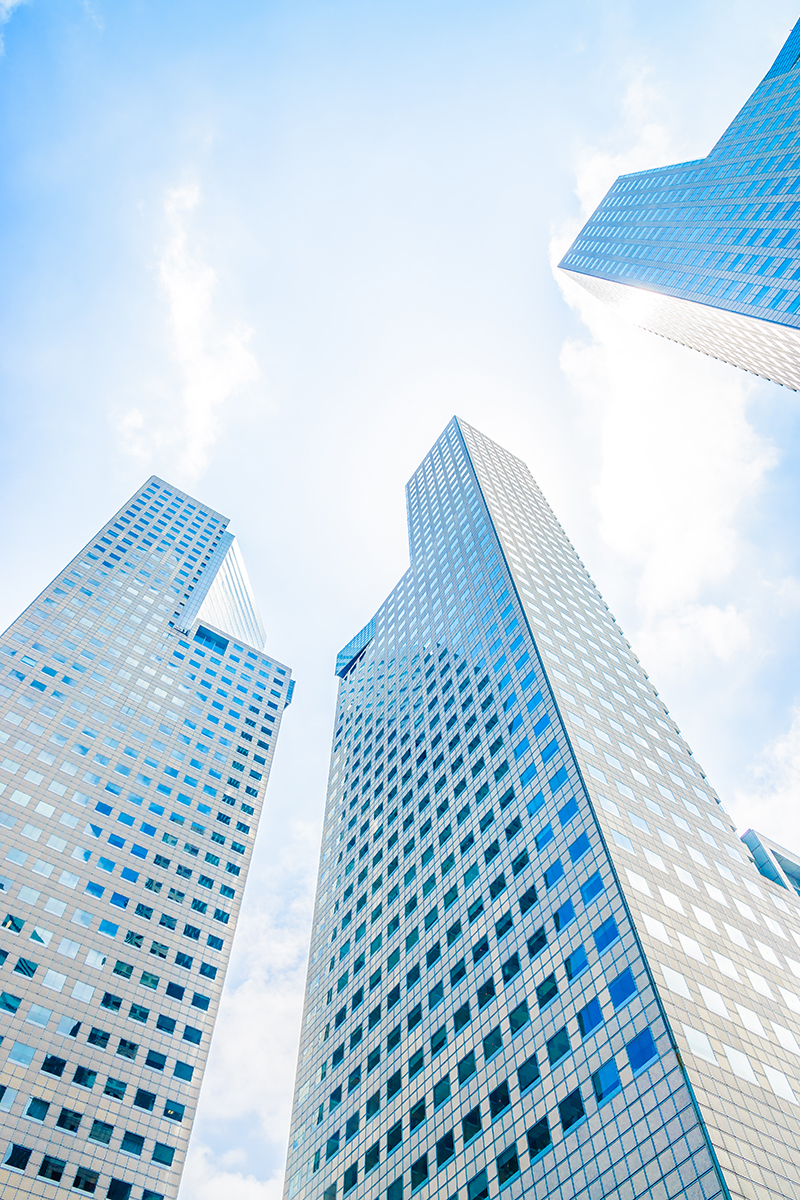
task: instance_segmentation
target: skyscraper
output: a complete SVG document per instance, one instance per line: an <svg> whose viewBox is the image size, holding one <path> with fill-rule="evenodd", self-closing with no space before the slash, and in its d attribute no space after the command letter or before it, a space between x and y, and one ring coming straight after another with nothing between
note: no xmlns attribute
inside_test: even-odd
<svg viewBox="0 0 800 1200"><path fill-rule="evenodd" d="M793 29L770 70L706 158L618 177L559 265L578 283L648 330L796 390L800 389L800 21Z"/></svg>
<svg viewBox="0 0 800 1200"><path fill-rule="evenodd" d="M524 464L469 426L454 418L406 486L411 565L377 613L337 657L339 687L285 1192L287 1200L398 1199L412 1195L478 1200L488 1196L629 1197L798 1197L800 1066L800 908L795 890L761 876L687 745Z"/></svg>
<svg viewBox="0 0 800 1200"><path fill-rule="evenodd" d="M0 904L0 1189L4 1198L54 1195L57 1186L116 1200L159 1200L176 1196L282 713L291 698L290 672L263 652L264 632L243 561L225 517L153 476L0 637Z"/></svg>

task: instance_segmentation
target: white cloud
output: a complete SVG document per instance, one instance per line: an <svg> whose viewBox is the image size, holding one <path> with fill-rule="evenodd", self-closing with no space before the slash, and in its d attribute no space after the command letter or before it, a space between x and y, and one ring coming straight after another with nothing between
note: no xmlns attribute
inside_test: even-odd
<svg viewBox="0 0 800 1200"><path fill-rule="evenodd" d="M244 1171L244 1151L231 1151L240 1127L257 1128L257 1141L270 1144L277 1158L284 1159L292 1106L319 840L318 825L295 822L283 833L280 849L263 846L250 874L257 874L262 852L270 854L268 886L249 897L240 917L230 975L224 991L201 1096L196 1124L180 1191L180 1200L213 1200L224 1193L229 1200L278 1200L282 1186L282 1171L263 1181Z"/></svg>
<svg viewBox="0 0 800 1200"><path fill-rule="evenodd" d="M168 190L163 204L168 234L157 268L162 295L168 307L171 354L179 372L175 387L156 386L159 418L151 420L138 407L129 411L119 424L127 451L144 461L163 454L176 455L175 474L187 483L195 481L207 466L210 451L219 434L221 412L224 404L260 377L257 360L248 345L253 331L242 323L220 320L213 304L218 275L191 246L191 220L200 203L200 187L195 183Z"/></svg>
<svg viewBox="0 0 800 1200"><path fill-rule="evenodd" d="M26 0L0 0L0 25L7 23L10 19L14 12L21 4L26 2ZM2 37L0 35L0 54L4 53L4 45Z"/></svg>
<svg viewBox="0 0 800 1200"><path fill-rule="evenodd" d="M555 271L564 296L585 324L590 338L567 341L562 348L561 367L584 403L584 418L600 450L599 474L594 490L602 536L611 549L635 570L640 629L632 634L652 670L667 673L711 655L726 661L750 642L745 617L730 605L703 604L704 589L729 579L742 554L738 522L741 505L758 493L765 475L778 461L773 446L761 439L746 419L747 404L756 384L745 374L630 325L562 273ZM630 86L625 100L624 136L632 145L621 154L585 149L578 158L576 191L581 203L582 218L552 237L551 252L554 267L586 219L618 174L686 157L670 144L665 130L649 117L656 101L639 76Z"/></svg>
<svg viewBox="0 0 800 1200"><path fill-rule="evenodd" d="M210 1146L192 1141L179 1192L180 1200L218 1200L223 1196L228 1200L280 1200L283 1182L282 1172L266 1180L259 1180L252 1174L245 1175L238 1171L226 1169L222 1162L216 1160Z"/></svg>
<svg viewBox="0 0 800 1200"><path fill-rule="evenodd" d="M729 807L732 816L743 828L752 827L788 847L800 845L800 748L800 708L794 708L789 729L766 746L749 771L747 781L735 790L733 803Z"/></svg>

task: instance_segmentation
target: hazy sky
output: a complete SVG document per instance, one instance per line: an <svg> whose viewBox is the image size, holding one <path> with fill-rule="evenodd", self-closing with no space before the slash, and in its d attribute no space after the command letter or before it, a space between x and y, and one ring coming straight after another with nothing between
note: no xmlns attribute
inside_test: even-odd
<svg viewBox="0 0 800 1200"><path fill-rule="evenodd" d="M618 172L704 156L766 71L799 13L783 0L735 0L571 0L259 0L114 0L0 0L4 54L0 61L0 501L5 515L0 627L6 626L151 471L160 474L231 516L268 626L268 650L293 667L298 687L284 723L180 1200L279 1200L334 703L334 654L363 625L408 564L403 484L454 412L525 459L735 820L800 847L800 409L797 395L629 327L553 272L553 264Z"/></svg>

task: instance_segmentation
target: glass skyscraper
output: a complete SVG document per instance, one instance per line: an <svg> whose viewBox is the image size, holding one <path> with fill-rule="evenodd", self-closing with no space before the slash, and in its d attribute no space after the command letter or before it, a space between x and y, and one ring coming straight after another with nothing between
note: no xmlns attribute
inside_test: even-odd
<svg viewBox="0 0 800 1200"><path fill-rule="evenodd" d="M523 462L455 418L415 472L406 490L411 565L371 620L337 657L339 687L286 1182L286 1200L508 1197L800 1198L800 897L784 878L763 876Z"/></svg>
<svg viewBox="0 0 800 1200"><path fill-rule="evenodd" d="M291 697L290 671L263 652L264 632L241 555L222 515L153 476L0 637L0 1162L2 1197L55 1197L64 1189L114 1200L175 1200L282 714Z"/></svg>
<svg viewBox="0 0 800 1200"><path fill-rule="evenodd" d="M706 158L619 177L559 264L572 278L635 322L651 331L796 390L800 389L800 21L791 33L766 76Z"/></svg>

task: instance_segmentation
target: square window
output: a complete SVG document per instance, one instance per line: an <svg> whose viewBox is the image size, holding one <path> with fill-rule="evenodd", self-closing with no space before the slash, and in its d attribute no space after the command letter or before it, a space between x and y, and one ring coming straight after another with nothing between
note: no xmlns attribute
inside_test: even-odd
<svg viewBox="0 0 800 1200"><path fill-rule="evenodd" d="M490 1108L490 1114L492 1121L499 1116L509 1107L511 1103L507 1081L503 1081L489 1094Z"/></svg>
<svg viewBox="0 0 800 1200"><path fill-rule="evenodd" d="M621 1090L621 1083L615 1062L612 1058L593 1073L592 1080L596 1101L600 1104L614 1095Z"/></svg>
<svg viewBox="0 0 800 1200"><path fill-rule="evenodd" d="M636 1074L643 1070L654 1062L658 1056L657 1050L650 1029L648 1028L626 1043L626 1050L632 1070Z"/></svg>
<svg viewBox="0 0 800 1200"><path fill-rule="evenodd" d="M548 1120L545 1116L529 1129L526 1134L530 1156L532 1161L547 1150L552 1144L552 1140Z"/></svg>
<svg viewBox="0 0 800 1200"><path fill-rule="evenodd" d="M556 1032L546 1043L549 1060L551 1067L561 1060L571 1049L568 1032L566 1026Z"/></svg>
<svg viewBox="0 0 800 1200"><path fill-rule="evenodd" d="M586 1115L579 1088L574 1090L558 1105L563 1129L565 1133Z"/></svg>
<svg viewBox="0 0 800 1200"><path fill-rule="evenodd" d="M603 1023L602 1011L598 999L594 996L578 1013L578 1022L582 1038L586 1038Z"/></svg>
<svg viewBox="0 0 800 1200"><path fill-rule="evenodd" d="M462 1135L465 1146L481 1133L482 1129L482 1123L480 1111L480 1106L477 1106L462 1119Z"/></svg>

